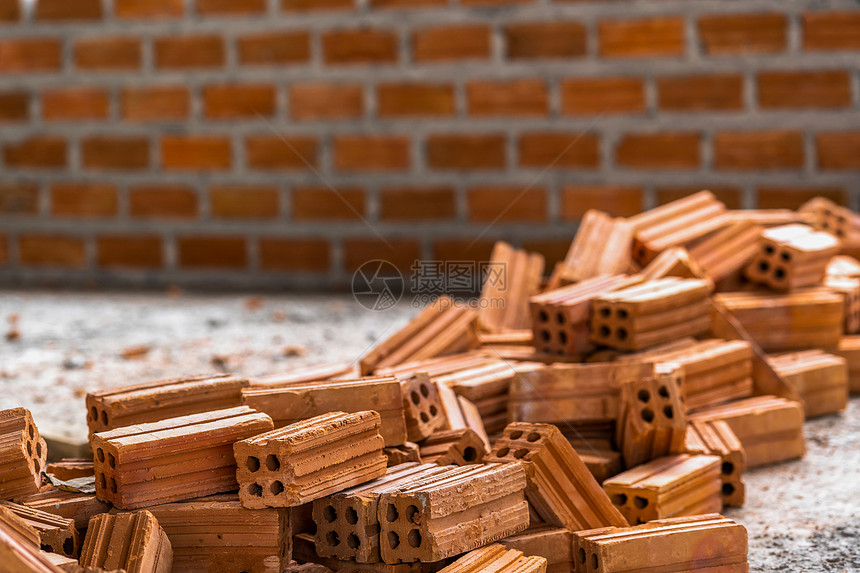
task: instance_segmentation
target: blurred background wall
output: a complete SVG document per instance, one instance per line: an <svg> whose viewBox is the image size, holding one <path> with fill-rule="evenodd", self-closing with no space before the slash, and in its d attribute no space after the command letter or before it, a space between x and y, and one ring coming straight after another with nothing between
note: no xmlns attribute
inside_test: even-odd
<svg viewBox="0 0 860 573"><path fill-rule="evenodd" d="M546 254L548 266L563 256L583 212L594 207L623 216L707 187L733 208L795 207L814 194L857 208L860 203L860 5L854 0L613 0L40 0L34 4L0 0L0 279L1 283L327 287L346 284L355 268L370 259L384 258L407 270L415 259L485 259L494 240L502 238Z"/></svg>

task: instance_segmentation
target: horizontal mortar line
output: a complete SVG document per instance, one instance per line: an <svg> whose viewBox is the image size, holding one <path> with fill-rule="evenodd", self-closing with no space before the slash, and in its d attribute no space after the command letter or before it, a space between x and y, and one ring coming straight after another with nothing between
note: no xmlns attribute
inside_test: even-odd
<svg viewBox="0 0 860 573"><path fill-rule="evenodd" d="M513 137L538 131L548 133L588 132L609 137L630 133L666 132L681 133L697 132L706 135L729 131L808 131L812 133L854 131L860 127L860 113L846 118L846 109L832 112L765 112L759 111L735 114L662 113L656 117L628 116L603 116L596 124L593 117L576 118L568 115L558 119L546 117L531 119L494 119L451 118L422 121L367 121L340 123L296 124L273 121L187 124L178 129L127 130L125 124L58 124L54 126L4 126L0 143L10 144L34 137L63 136L78 143L88 137L151 138L157 141L165 138L189 136L203 136L231 138L241 146L246 136L273 136L271 129L287 137L333 138L337 136L398 137L406 136L410 141L422 141L433 135L502 135Z"/></svg>
<svg viewBox="0 0 860 573"><path fill-rule="evenodd" d="M786 180L801 183L807 181L836 182L857 182L857 169L819 171L813 174L798 172L803 168L763 171L759 168L751 170L719 170L703 166L693 169L632 169L621 166L605 172L594 169L555 169L545 172L541 168L523 167L510 174L501 169L461 171L449 170L434 170L423 173L421 181L416 181L414 173L323 174L328 182L337 188L378 186L383 189L387 187L404 186L419 188L445 184L453 186L498 185L505 184L509 186L535 184L547 185L554 180L562 184L576 183L595 184L602 182L668 181L693 177L706 179L715 183L727 181L759 182ZM201 181L199 177L187 174L183 177L173 176L169 173L157 173L135 176L122 174L114 176L88 173L72 176L68 173L10 172L3 180L26 182L35 179L47 185L55 183L113 183L119 186L186 184L202 191L217 185L260 184L274 185L280 188L309 186L322 187L319 178L312 174L298 174L293 177L283 173L277 179L227 174L228 182L216 177Z"/></svg>
<svg viewBox="0 0 860 573"><path fill-rule="evenodd" d="M252 83L279 84L289 88L291 82L305 83L346 81L376 84L394 79L428 83L490 80L541 79L550 75L553 79L576 79L585 74L590 78L611 77L622 75L639 78L781 71L844 71L856 74L858 51L848 52L813 52L728 56L703 56L699 59L671 56L660 56L636 58L602 58L595 56L560 58L507 59L500 65L489 60L467 59L436 63L403 61L393 64L324 65L320 69L308 63L261 65L238 65L235 69L226 67L181 69L160 68L150 71L126 71L94 72L72 68L60 72L8 73L0 77L0 87L9 89L29 87L42 89L67 87L68 79L92 87L134 87L174 83L185 86Z"/></svg>

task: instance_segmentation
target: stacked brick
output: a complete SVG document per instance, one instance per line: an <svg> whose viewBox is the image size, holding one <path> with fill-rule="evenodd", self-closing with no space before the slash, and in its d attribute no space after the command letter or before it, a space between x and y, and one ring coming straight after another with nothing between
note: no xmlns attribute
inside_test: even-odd
<svg viewBox="0 0 860 573"><path fill-rule="evenodd" d="M628 218L592 212L590 225L617 233L611 242L598 242L587 227L572 241L571 254L544 285L534 283L535 257L502 244L493 259L524 272L507 292L488 273L482 300L502 296L512 312L482 313L442 297L365 355L358 369L324 365L248 381L230 376L187 377L100 391L87 397L93 459L45 464L46 449L27 410L0 411L0 491L5 499L0 505L0 556L30 562L36 571L53 571L32 555L38 544L62 560L80 557L77 566L154 573L170 570L274 573L308 565L339 571L418 573L473 571L746 571L747 531L718 512L745 503L744 470L805 455L804 419L841 412L860 371L860 341L849 333L852 288L827 281L860 279L860 262L831 248L838 239L825 229L823 211L733 211L713 193L704 192ZM95 495L42 486L42 473L94 481ZM788 281L750 275L757 262L782 260L789 253ZM734 238L739 224L756 249L722 250L716 238Z"/></svg>

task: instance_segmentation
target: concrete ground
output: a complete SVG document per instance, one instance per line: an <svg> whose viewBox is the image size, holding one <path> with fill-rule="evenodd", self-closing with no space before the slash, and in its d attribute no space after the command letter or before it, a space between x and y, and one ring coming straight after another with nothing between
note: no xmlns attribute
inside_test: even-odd
<svg viewBox="0 0 860 573"><path fill-rule="evenodd" d="M196 295L181 293L119 294L0 291L0 335L12 332L11 340L0 339L0 409L21 406L31 409L41 430L80 439L86 436L84 395L90 390L200 372L226 370L249 376L288 371L297 366L330 362L354 362L378 340L395 331L416 312L409 301L401 301L395 308L382 312L367 311L347 295L325 296L296 295L272 296ZM726 514L746 525L750 535L750 562L752 571L860 571L860 398L854 398L845 413L810 421L805 427L809 454L803 459L747 472L747 505L740 509L726 509Z"/></svg>

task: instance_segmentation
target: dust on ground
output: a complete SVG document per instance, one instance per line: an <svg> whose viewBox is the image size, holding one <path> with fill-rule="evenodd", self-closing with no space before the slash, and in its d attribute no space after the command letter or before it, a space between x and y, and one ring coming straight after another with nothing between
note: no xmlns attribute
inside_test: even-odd
<svg viewBox="0 0 860 573"><path fill-rule="evenodd" d="M368 311L347 295L292 295L270 296L73 293L7 291L0 293L0 334L16 331L11 341L0 339L0 409L24 405L32 411L39 427L52 433L81 438L86 436L84 396L87 391L182 375L223 370L247 376L286 372L298 366L335 362L354 362L381 339L398 330L416 311L407 299L385 312ZM750 538L750 567L752 571L860 571L860 398L855 397L845 413L809 421L805 427L808 449L806 458L746 472L747 500L744 508L726 509L724 513L747 526Z"/></svg>

